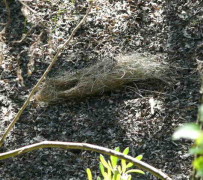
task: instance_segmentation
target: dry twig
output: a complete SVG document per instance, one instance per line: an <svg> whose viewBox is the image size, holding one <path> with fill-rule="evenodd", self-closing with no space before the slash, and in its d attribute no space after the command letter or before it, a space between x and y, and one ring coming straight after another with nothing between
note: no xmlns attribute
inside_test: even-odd
<svg viewBox="0 0 203 180"><path fill-rule="evenodd" d="M9 125L2 137L0 141L0 148L4 142L5 139L16 123L22 114L25 109L29 104L32 97L37 90L42 81L46 78L46 77L57 60L59 55L70 42L73 37L74 36L76 32L85 21L93 5L93 3L94 2L90 1L90 5L87 11L85 16L83 18L74 29L69 37L65 43L60 47L58 49L50 64L47 68L43 75L41 77L31 91L27 99L24 103L23 105L18 112L13 120Z"/></svg>
<svg viewBox="0 0 203 180"><path fill-rule="evenodd" d="M22 147L18 149L3 153L0 153L0 160L5 159L19 155L25 153L35 150L43 148L51 148L49 147L55 148L72 149L76 149L92 151L104 154L109 155L115 156L121 159L123 159L129 162L131 162L137 167L149 172L162 180L172 180L170 177L158 169L142 161L140 161L128 155L124 155L123 153L103 147L86 143L65 142L52 141L45 141L38 143Z"/></svg>

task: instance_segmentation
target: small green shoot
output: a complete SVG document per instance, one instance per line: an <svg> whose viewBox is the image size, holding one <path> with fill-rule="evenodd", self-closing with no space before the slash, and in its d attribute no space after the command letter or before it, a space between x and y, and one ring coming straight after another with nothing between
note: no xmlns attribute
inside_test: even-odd
<svg viewBox="0 0 203 180"><path fill-rule="evenodd" d="M103 177L103 180L131 180L132 178L131 172L132 173L146 174L141 170L137 169L130 169L135 165L132 163L127 163L126 160L119 160L119 158L114 156L110 156L110 160L106 160L104 156L102 155L100 155L100 161L99 166L102 177L97 177L97 180L101 180ZM93 180L92 173L90 169L89 168L85 171L87 172L88 180ZM129 151L129 147L127 147L123 152L124 155L128 155ZM140 155L135 158L138 160L142 160L143 156L141 155ZM120 148L118 147L114 149L116 150L114 151L120 152Z"/></svg>
<svg viewBox="0 0 203 180"><path fill-rule="evenodd" d="M90 169L88 168L87 167L86 171L88 178L88 180L93 180L92 175L92 173Z"/></svg>

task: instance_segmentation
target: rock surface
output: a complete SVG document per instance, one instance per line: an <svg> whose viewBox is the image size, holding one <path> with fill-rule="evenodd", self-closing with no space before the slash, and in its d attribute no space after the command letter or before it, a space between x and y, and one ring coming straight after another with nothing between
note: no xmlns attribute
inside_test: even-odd
<svg viewBox="0 0 203 180"><path fill-rule="evenodd" d="M71 43L61 55L49 76L52 77L64 71L75 71L85 67L88 67L106 57L111 58L120 53L124 54L134 52L157 54L164 54L163 59L173 68L177 70L174 76L177 82L171 87L152 81L142 81L126 86L122 89L107 93L101 96L88 98L81 102L69 102L53 105L31 103L22 116L0 151L5 152L26 145L47 140L79 142L85 142L114 148L118 146L122 149L130 147L132 157L143 153L144 161L164 171L175 180L187 180L191 171L191 165L192 157L187 153L191 143L185 140L173 142L171 137L176 128L186 122L194 122L196 118L199 95L199 78L196 65L197 54L196 49L203 41L202 12L202 1L198 0L192 1L181 0L177 1L159 0L132 0L114 1L98 0L85 23L76 34ZM0 50L0 128L1 135L22 105L30 91L45 70L56 50L68 37L75 26L85 13L88 2L76 0L74 4L67 1L37 1L24 1L28 6L23 6L17 1L10 1L10 6L12 21L1 41ZM0 161L0 179L7 180L37 179L42 180L77 180L86 179L85 169L89 166L95 173L99 173L98 162L98 154L88 152L53 149L42 149L13 158ZM7 19L7 12L2 0L0 6L0 30L2 30ZM148 173L144 176L135 176L134 179L143 180L156 180ZM23 40L23 34L27 34Z"/></svg>

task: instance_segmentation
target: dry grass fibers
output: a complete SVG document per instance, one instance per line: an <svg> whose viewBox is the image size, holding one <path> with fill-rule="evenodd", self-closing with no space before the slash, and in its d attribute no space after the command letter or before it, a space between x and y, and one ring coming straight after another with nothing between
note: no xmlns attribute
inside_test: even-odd
<svg viewBox="0 0 203 180"><path fill-rule="evenodd" d="M147 56L142 54L136 53L136 54L117 56L114 60L105 60L90 67L78 71L74 73L63 73L63 75L53 78L47 80L41 90L37 93L36 98L38 101L51 102L59 102L62 100L75 100L94 95L98 95L108 91L114 90L124 85L133 81L137 81L151 79L157 79L168 82L167 72L168 68L166 64L159 60L158 56L153 55Z"/></svg>

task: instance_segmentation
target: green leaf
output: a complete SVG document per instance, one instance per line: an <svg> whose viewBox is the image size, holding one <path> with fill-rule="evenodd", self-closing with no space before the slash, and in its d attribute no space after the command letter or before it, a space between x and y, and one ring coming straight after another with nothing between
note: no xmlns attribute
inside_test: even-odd
<svg viewBox="0 0 203 180"><path fill-rule="evenodd" d="M191 123L190 123L183 125L184 126L178 128L173 135L173 139L176 140L182 138L190 139L194 140L192 139L197 139L201 134L202 133L199 126L197 124Z"/></svg>
<svg viewBox="0 0 203 180"><path fill-rule="evenodd" d="M119 159L115 156L111 156L110 158L111 160L111 164L113 169L115 169L117 165Z"/></svg>
<svg viewBox="0 0 203 180"><path fill-rule="evenodd" d="M133 166L134 166L134 164L130 162L131 163L128 163L126 167L127 169Z"/></svg>
<svg viewBox="0 0 203 180"><path fill-rule="evenodd" d="M198 159L197 157L193 163L193 166L197 169L198 173L198 175L203 176L203 157L198 157Z"/></svg>
<svg viewBox="0 0 203 180"><path fill-rule="evenodd" d="M116 179L114 180L121 180L121 174L118 173L116 176Z"/></svg>
<svg viewBox="0 0 203 180"><path fill-rule="evenodd" d="M114 150L118 152L120 152L120 147L116 147Z"/></svg>
<svg viewBox="0 0 203 180"><path fill-rule="evenodd" d="M108 173L106 171L104 174L104 180L109 180Z"/></svg>
<svg viewBox="0 0 203 180"><path fill-rule="evenodd" d="M113 176L113 180L120 180L121 175L120 174L118 170L115 170Z"/></svg>
<svg viewBox="0 0 203 180"><path fill-rule="evenodd" d="M200 136L196 139L196 144L199 146L203 146L203 131Z"/></svg>
<svg viewBox="0 0 203 180"><path fill-rule="evenodd" d="M127 174L132 173L136 173L145 174L145 172L141 170L137 169L133 169L129 170L125 173Z"/></svg>
<svg viewBox="0 0 203 180"><path fill-rule="evenodd" d="M87 167L86 171L88 178L88 180L93 180L92 175L92 173L90 169L88 168Z"/></svg>
<svg viewBox="0 0 203 180"><path fill-rule="evenodd" d="M97 177L97 180L103 180L99 177Z"/></svg>
<svg viewBox="0 0 203 180"><path fill-rule="evenodd" d="M111 164L112 164L112 168L115 169L117 165L119 159L115 156L110 156ZM120 148L118 146L117 148L116 146L115 151L120 152Z"/></svg>
<svg viewBox="0 0 203 180"><path fill-rule="evenodd" d="M100 160L104 167L108 169L110 168L108 164L103 155L100 155Z"/></svg>
<svg viewBox="0 0 203 180"><path fill-rule="evenodd" d="M129 147L125 148L125 150L123 152L123 154L128 155L129 151Z"/></svg>
<svg viewBox="0 0 203 180"><path fill-rule="evenodd" d="M111 168L106 169L108 170L108 176L107 180L111 180L112 178L111 177L112 173Z"/></svg>
<svg viewBox="0 0 203 180"><path fill-rule="evenodd" d="M105 169L102 163L100 161L99 165L100 171L103 177L105 177Z"/></svg>
<svg viewBox="0 0 203 180"><path fill-rule="evenodd" d="M143 159L143 155L137 155L139 156L136 157L134 158L141 161Z"/></svg>
<svg viewBox="0 0 203 180"><path fill-rule="evenodd" d="M108 164L111 171L113 172L113 168L110 161L108 159Z"/></svg>
<svg viewBox="0 0 203 180"><path fill-rule="evenodd" d="M127 161L122 159L121 161L122 173L125 173L127 168L126 162Z"/></svg>
<svg viewBox="0 0 203 180"><path fill-rule="evenodd" d="M203 146L198 147L200 146L196 147L190 148L189 152L192 154L203 154Z"/></svg>
<svg viewBox="0 0 203 180"><path fill-rule="evenodd" d="M133 176L129 175L127 180L131 180L133 178L131 177Z"/></svg>
<svg viewBox="0 0 203 180"><path fill-rule="evenodd" d="M114 172L112 179L112 180L116 180L116 174Z"/></svg>
<svg viewBox="0 0 203 180"><path fill-rule="evenodd" d="M121 161L122 173L125 173L126 169L127 169L126 160L122 159ZM124 155L128 155L129 151L129 147L125 148L125 150L123 152Z"/></svg>
<svg viewBox="0 0 203 180"><path fill-rule="evenodd" d="M122 170L120 165L117 167L120 174L122 174Z"/></svg>
<svg viewBox="0 0 203 180"><path fill-rule="evenodd" d="M203 122L203 106L202 104L199 108L198 112L199 118L200 121Z"/></svg>

